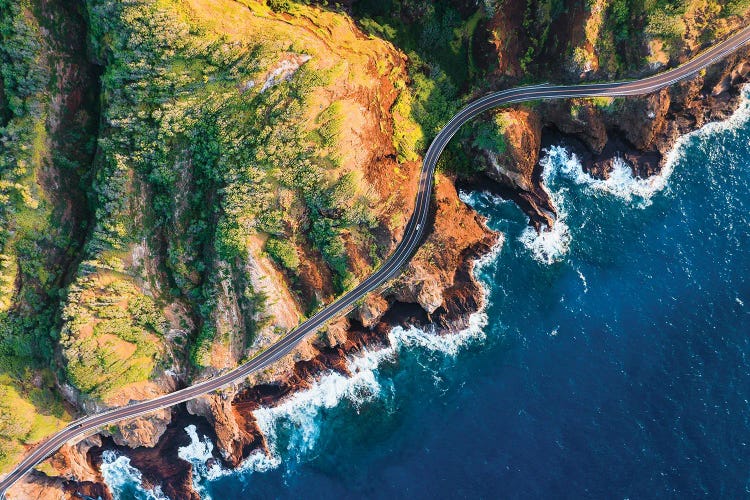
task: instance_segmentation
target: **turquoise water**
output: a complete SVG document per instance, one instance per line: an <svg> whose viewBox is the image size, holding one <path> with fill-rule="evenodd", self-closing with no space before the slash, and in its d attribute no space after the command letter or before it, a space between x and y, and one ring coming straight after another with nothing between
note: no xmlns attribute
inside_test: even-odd
<svg viewBox="0 0 750 500"><path fill-rule="evenodd" d="M514 205L479 193L465 196L505 238L505 244L476 271L488 290L488 309L474 318L474 327L454 338L439 338L425 331L396 329L392 334L395 348L351 362L357 373L353 381L333 375L281 407L256 413L274 449L274 457L252 457L241 472L207 470L202 464L212 445L197 434L181 454L202 469L196 481L206 498L450 497L745 497L750 495L750 263L750 128L747 102L733 120L683 139L664 174L647 182L632 180L624 168L605 184L580 173L577 161L561 148L552 148L545 156L547 184L563 216L556 232L539 237L526 230L527 219ZM147 498L127 480L117 486L122 498ZM105 468L111 482L125 476L122 462Z"/></svg>

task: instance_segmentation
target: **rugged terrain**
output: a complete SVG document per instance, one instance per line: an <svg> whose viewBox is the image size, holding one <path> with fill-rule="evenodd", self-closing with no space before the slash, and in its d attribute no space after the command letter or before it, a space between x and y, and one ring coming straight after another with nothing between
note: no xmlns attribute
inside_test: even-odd
<svg viewBox="0 0 750 500"><path fill-rule="evenodd" d="M336 8L283 1L185 0L83 1L74 5L54 0L0 1L3 28L1 209L0 260L0 332L2 336L2 466L7 469L32 445L77 415L157 395L215 374L250 357L377 267L399 240L413 202L421 153L429 140L465 99L532 79L567 82L642 75L675 65L747 22L748 3L685 2L678 7L600 0L588 2L351 2ZM516 201L539 231L554 223L555 210L542 184L538 161L542 145L563 142L576 150L590 173L606 178L615 158L624 158L640 177L655 174L679 135L732 113L750 71L750 52L746 49L687 82L645 98L543 102L493 112L459 134L444 155L433 201L434 222L421 248L396 282L302 345L274 367L233 388L111 428L60 451L9 493L10 498L110 497L99 470L104 449L128 455L148 486L159 486L170 498L194 498L191 465L176 457L177 448L189 441L183 427L193 422L217 444L216 460L231 468L267 445L252 413L259 406L273 406L330 370L348 374L348 356L387 344L389 327L403 322L432 325L446 335L461 329L483 302L482 290L472 275L473 260L501 241L457 195L456 185L495 191Z"/></svg>

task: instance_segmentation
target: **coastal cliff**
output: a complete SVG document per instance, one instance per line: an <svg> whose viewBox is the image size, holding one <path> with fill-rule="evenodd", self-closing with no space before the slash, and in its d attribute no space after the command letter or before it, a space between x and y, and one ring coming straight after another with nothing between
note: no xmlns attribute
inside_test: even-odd
<svg viewBox="0 0 750 500"><path fill-rule="evenodd" d="M480 165L480 173L466 180L468 186L494 191L516 200L538 230L553 225L555 209L542 184L539 158L541 149L560 143L571 148L582 162L584 170L598 178L607 178L618 158L626 161L635 176L645 178L658 173L678 138L710 122L726 119L737 107L742 87L749 77L748 49L744 48L691 79L647 96L547 101L492 112L484 120L484 130L494 130L495 141L481 136L472 143L472 150ZM545 2L532 2L524 9L520 3L498 10L485 27L493 48L484 58L498 63L491 77L493 87L500 88L514 84L525 70L555 82L573 82L640 77L684 62L707 46L712 38L732 33L748 24L747 17L740 12L725 16L709 3L690 3L681 15L672 14L670 27L663 26L654 12L652 19L641 7L629 6L614 16L609 2L595 2L591 5L573 2L564 11L552 12L544 9ZM534 12L546 12L535 18Z"/></svg>
<svg viewBox="0 0 750 500"><path fill-rule="evenodd" d="M136 2L126 7L91 0L80 10L91 16L89 29L91 74L104 67L100 99L103 110L96 154L84 161L75 182L94 193L88 200L97 209L76 215L89 228L59 280L67 290L51 310L60 334L52 356L56 370L51 386L64 395L67 417L152 397L217 374L258 353L299 322L371 272L387 257L400 239L413 204L422 151L433 133L465 98L514 85L529 71L536 79L568 82L649 74L686 60L709 42L707 23L712 22L711 36L721 37L747 23L742 14L685 10L681 41L645 30L639 43L624 48L609 19L608 2L573 3L563 12L550 11L546 2L507 2L495 10L464 2L446 2L461 20L460 55L469 59L466 73L482 73L483 79L459 81L391 31L383 13L362 11L353 1L341 11L286 2ZM490 190L515 201L539 231L555 224L555 208L543 184L539 159L543 147L561 143L574 150L591 176L606 178L619 157L641 178L656 174L679 136L732 113L750 73L750 50L744 49L688 81L646 97L532 103L489 113L451 143L436 180L430 228L420 249L393 284L365 298L354 311L304 342L278 363L241 383L174 408L112 426L72 447L67 445L9 492L9 498L112 498L100 471L107 452L127 456L148 489L157 487L170 498L200 498L193 485L193 465L177 456L190 441L184 427L194 425L215 443L211 465L236 468L250 455L271 453L253 411L280 405L330 372L351 377L350 358L366 351L388 347L393 326L417 325L446 336L464 329L484 303L483 290L472 273L475 260L503 242L458 195L457 188ZM418 2L399 11L400 30L407 32L420 22L446 15ZM137 58L129 51L135 42L143 44ZM26 13L42 16L30 3ZM192 67L188 55L205 66Z"/></svg>

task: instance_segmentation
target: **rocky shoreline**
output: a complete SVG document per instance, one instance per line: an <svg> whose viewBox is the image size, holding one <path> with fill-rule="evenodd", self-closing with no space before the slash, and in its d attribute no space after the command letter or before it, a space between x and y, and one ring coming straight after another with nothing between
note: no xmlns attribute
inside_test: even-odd
<svg viewBox="0 0 750 500"><path fill-rule="evenodd" d="M469 316L483 307L483 292L472 273L475 260L488 252L499 236L486 229L478 215L472 214L482 233L459 252L452 283L442 290L443 303L428 314L429 307L419 303L419 293L404 284L419 265L419 254L396 287L380 299L373 299L350 319L342 320L331 326L325 334L311 342L305 355L296 354L292 367L277 379L257 381L239 391L207 396L173 410L171 423L153 448L140 447L133 449L118 445L108 437L82 454L95 471L100 468L104 450L113 450L129 457L133 466L143 472L144 487L158 486L170 498L199 499L192 485L193 465L177 457L177 450L191 442L183 428L193 424L216 444L213 458L225 468L236 468L252 453L269 453L267 444L251 412L259 408L278 405L296 392L307 389L325 373L335 372L349 377L347 360L367 349L389 347L388 331L395 326L433 327L445 335L467 327ZM499 183L484 175L453 181L462 188L489 191L517 202L540 228L547 222L537 216L541 211L535 194L546 193L542 184L538 159L540 149L561 143L575 152L588 172L597 177L606 178L615 158L622 158L632 166L636 176L645 177L659 173L667 154L680 136L713 121L725 119L737 108L742 88L750 73L749 51L745 50L722 66L678 87L641 99L626 100L626 117L616 122L589 106L586 133L574 123L561 118L567 111L565 103L553 103L538 112L548 118L540 128L539 149L527 153L536 159L533 176L535 191L531 194ZM104 484L93 481L79 482L65 481L66 490L89 496L91 491L105 499L109 493ZM718 81L726 81L726 75L731 75L731 85L719 93L713 93ZM637 122L636 116L659 111L649 122ZM439 190L435 224L442 222ZM635 130L627 128L629 123L642 125Z"/></svg>
<svg viewBox="0 0 750 500"><path fill-rule="evenodd" d="M168 425L153 431L154 446L131 448L115 437L93 436L72 447L67 445L48 462L45 473L35 472L13 489L11 498L41 497L63 491L68 498L113 498L101 475L102 456L108 449L127 456L142 474L145 488L159 487L168 498L200 499L193 487L193 465L177 457L178 449L191 443L184 427L193 425L216 444L214 460L226 468L237 468L251 453L269 453L268 445L252 412L258 408L279 405L293 394L311 387L324 373L335 372L349 377L348 359L368 349L389 347L389 330L395 326L418 326L449 335L467 327L471 316L484 306L483 290L473 275L474 262L502 240L485 226L483 219L458 200L456 188L488 191L516 202L539 231L554 223L555 209L543 184L539 159L541 149L562 143L576 153L586 171L595 177L606 178L618 157L630 164L636 177L657 175L679 137L712 121L727 119L738 106L742 87L750 78L750 49L745 49L693 79L647 97L622 99L604 103L581 100L553 102L505 111L513 120L512 143L503 159L487 151L476 151L484 172L463 179L439 177L435 197L433 230L400 279L381 296L369 296L357 311L329 326L326 332L306 342L271 372L258 373L241 388L232 388L197 399L172 410Z"/></svg>
<svg viewBox="0 0 750 500"><path fill-rule="evenodd" d="M482 149L476 152L482 167L482 173L460 181L459 186L464 189L486 191L514 201L529 216L531 224L539 230L552 225L556 215L554 206L542 183L542 169L539 163L541 151L555 145L562 145L571 150L581 162L584 170L596 178L606 179L619 158L631 167L634 176L644 178L659 174L667 155L680 137L700 128L710 122L726 120L737 108L743 87L750 79L750 49L744 48L725 60L712 66L696 77L648 96L611 99L603 101L580 99L543 102L533 107L521 105L518 110L499 110L509 122L507 135L513 139L504 158Z"/></svg>

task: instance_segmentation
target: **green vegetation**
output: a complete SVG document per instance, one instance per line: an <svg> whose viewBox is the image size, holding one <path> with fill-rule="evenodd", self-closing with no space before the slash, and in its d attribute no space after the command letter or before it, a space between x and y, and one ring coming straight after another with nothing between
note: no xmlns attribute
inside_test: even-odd
<svg viewBox="0 0 750 500"><path fill-rule="evenodd" d="M552 23L566 10L565 3L561 0L527 0L522 24L528 43L526 50L519 62L522 72L526 73L530 68L532 64L535 68L539 67L543 52L557 51L559 48L555 39L550 40L550 34Z"/></svg>
<svg viewBox="0 0 750 500"><path fill-rule="evenodd" d="M504 136L504 124L500 115L496 114L492 120L479 126L472 145L476 148L483 149L499 155L505 152L507 145Z"/></svg>
<svg viewBox="0 0 750 500"><path fill-rule="evenodd" d="M142 294L134 284L111 275L98 275L79 280L70 288L68 305L63 314L67 323L61 340L67 360L67 376L77 388L85 393L105 400L119 389L131 383L148 380L162 356L158 339L164 332L166 325L153 300Z"/></svg>
<svg viewBox="0 0 750 500"><path fill-rule="evenodd" d="M320 125L316 131L319 137L319 142L322 148L332 148L336 146L336 141L341 132L343 121L342 110L342 106L340 102L335 102L328 107L325 111L320 114L316 120Z"/></svg>
<svg viewBox="0 0 750 500"><path fill-rule="evenodd" d="M366 59L359 47L349 47L348 61L338 51L308 46L302 34L313 33L324 47L337 26L351 27L347 15L328 5L313 8L291 0L204 2L203 7L218 18L234 7L256 15L234 25L223 19L219 30L197 0L189 6L181 0L83 0L71 7L60 0L0 0L0 469L13 462L26 444L38 441L70 419L54 386L71 383L85 400L116 401L129 386L154 382L177 358L197 372L248 347L269 320L265 315L268 298L250 284L259 282L247 262L264 252L300 290L305 278L325 291L300 305L310 313L355 284L356 278L383 259L380 225L398 225L402 213L387 213L383 185L370 185L372 172L352 165L350 118L354 105L351 87L367 96L381 95L360 81L389 79L400 94L391 108L372 98L383 116L393 115L393 140L399 165L381 175L404 179L434 136L459 109L463 96L490 84L481 80L491 68L478 68L474 58L483 23L502 2L458 3L447 0L359 0L351 6L354 21L373 38L385 38L408 56L407 74L398 61ZM710 22L721 17L746 14L750 0L637 0L592 0L586 5L602 7L591 27L593 49L578 47L582 60L595 54L603 70L619 74L642 66L641 33L661 39L669 56L684 44L686 15L700 6L705 40L715 35ZM560 68L549 61L573 48L559 46L554 23L569 11L563 0L523 0L519 66L533 78ZM462 129L440 159L438 170L470 174L472 146L502 154L508 148L501 117L487 123ZM302 258L325 263L323 278L305 276L310 267ZM596 99L593 104L606 112L616 111L619 101ZM374 42L356 32L356 43Z"/></svg>
<svg viewBox="0 0 750 500"><path fill-rule="evenodd" d="M638 44L634 44L633 40L645 32L649 37L657 38L666 44L664 48L670 56L676 54L684 44L684 39L687 28L686 15L690 15L698 25L701 34L700 41L706 43L714 39L721 24L716 22L718 18L736 15L745 15L750 7L749 0L736 0L732 1L718 0L640 0L635 2L627 0L609 0L605 3L606 8L602 31L606 34L598 39L597 48L601 60L606 61L611 72L616 73L638 69L644 64L640 56Z"/></svg>
<svg viewBox="0 0 750 500"><path fill-rule="evenodd" d="M464 19L452 2L444 0L437 1L419 0L362 0L353 4L353 14L363 28L374 36L385 38L407 53L412 64L417 68L424 64L429 65L430 71L445 72L454 88L463 88L468 84L471 73L471 45L477 25L485 12L480 8Z"/></svg>
<svg viewBox="0 0 750 500"><path fill-rule="evenodd" d="M727 16L734 15L740 16L747 14L748 10L750 10L750 0L730 0L726 4L722 10L722 14Z"/></svg>
<svg viewBox="0 0 750 500"><path fill-rule="evenodd" d="M23 444L36 442L63 425L70 417L55 394L55 377L49 369L59 334L59 323L56 318L66 267L78 248L78 241L72 236L76 226L73 216L63 217L63 208L47 194L45 183L55 182L76 202L83 171L92 153L90 137L91 123L84 111L74 120L56 116L54 123L61 123L59 128L51 125L52 85L64 92L68 90L69 81L53 79L51 69L56 63L65 64L73 57L74 47L60 50L54 37L61 30L76 31L76 20L64 20L61 7L24 0L0 0L0 184L0 401L0 471L17 460Z"/></svg>
<svg viewBox="0 0 750 500"><path fill-rule="evenodd" d="M96 182L96 225L88 246L89 253L76 286L85 291L90 272L127 271L122 260L141 240L157 241L164 249L171 294L191 302L198 314L200 326L189 347L194 366L210 365L211 344L228 341L232 335L217 314L216 307L228 283L237 291L246 327L244 343L251 344L258 326L256 319L264 306L264 297L253 290L245 267L250 241L255 235L267 238L266 252L281 266L293 273L299 266L298 246L313 246L333 271L336 291L342 292L354 282L344 243L346 237L361 238L375 224L367 195L359 192L359 180L338 171L342 164L337 145L343 121L341 104L336 102L319 112L311 131L305 116L315 90L329 84L336 68L321 72L304 63L288 78L271 85L250 85L246 82L262 82L284 54L273 43L228 41L187 15L178 1L124 3L111 0L90 0L92 47L106 65L103 82L105 130L99 142L100 164ZM68 373L87 392L93 391L97 381L121 376L122 367L101 362L95 379L82 381L77 373ZM158 362L139 352L133 357L142 363L133 373L146 380ZM70 343L71 359L81 359L80 367L98 363L95 359L77 357L82 346ZM78 321L81 313L69 299L69 324ZM293 218L291 206L303 208L306 217L299 223ZM272 10L289 10L288 2L273 2ZM133 325L131 314L120 325ZM146 217L134 218L134 207Z"/></svg>
<svg viewBox="0 0 750 500"><path fill-rule="evenodd" d="M5 470L14 464L23 450L22 444L32 444L37 442L63 427L70 416L65 410L59 398L53 395L51 388L54 383L48 371L42 373L44 387L39 388L27 383L19 386L16 380L7 374L0 376L0 470ZM26 377L31 375L27 368Z"/></svg>
<svg viewBox="0 0 750 500"><path fill-rule="evenodd" d="M460 93L464 92L483 75L474 65L472 48L478 23L486 13L480 7L465 19L449 1L405 0L365 0L354 3L353 12L363 29L375 36L385 38L408 54L410 82L402 87L407 90L401 94L393 110L396 123L394 142L401 161L414 161L419 153L423 152L434 136L461 106ZM459 162L462 155L455 141L449 145L448 155L454 160L449 163L451 171L465 169L467 164Z"/></svg>
<svg viewBox="0 0 750 500"><path fill-rule="evenodd" d="M300 262L299 254L295 245L287 240L285 240L274 238L269 238L266 243L265 249L273 259L285 268L291 271L295 271L299 268Z"/></svg>
<svg viewBox="0 0 750 500"><path fill-rule="evenodd" d="M30 8L29 2L14 2L2 0L0 4L0 23L3 95L7 104L0 130L0 140L4 146L0 152L0 312L9 309L20 272L18 254L19 247L33 245L40 231L44 231L49 214L35 181L36 172L40 169L45 149L46 132L44 125L48 100L44 91L50 75L42 58L39 27L34 17L27 15ZM28 265L35 266L37 262L31 261Z"/></svg>

